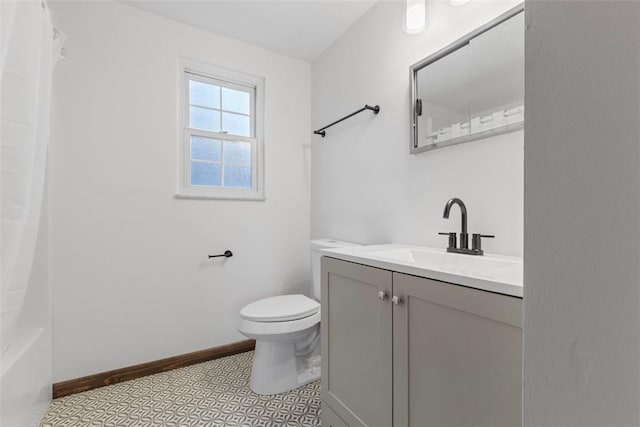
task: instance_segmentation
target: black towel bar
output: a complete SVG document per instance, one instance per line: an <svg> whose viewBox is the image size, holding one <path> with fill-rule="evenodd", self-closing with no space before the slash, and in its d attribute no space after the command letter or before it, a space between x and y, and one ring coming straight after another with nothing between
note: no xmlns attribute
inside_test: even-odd
<svg viewBox="0 0 640 427"><path fill-rule="evenodd" d="M320 129L314 131L313 133L325 137L326 134L325 129L330 127L366 110L371 110L374 114L378 114L380 110L379 105L371 106L366 104L364 107L338 120Z"/></svg>

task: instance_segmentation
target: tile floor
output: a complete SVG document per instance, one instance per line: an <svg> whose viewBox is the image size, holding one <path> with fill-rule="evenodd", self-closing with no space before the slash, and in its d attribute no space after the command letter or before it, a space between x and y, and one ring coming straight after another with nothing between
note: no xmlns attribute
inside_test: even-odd
<svg viewBox="0 0 640 427"><path fill-rule="evenodd" d="M271 427L281 426L302 427L320 426L320 385L318 381L290 392L271 396L255 395L248 386L253 352L248 352L220 359L73 395L54 400L41 423L41 427L97 426L110 427L150 427L163 426L180 427L195 426L210 427L214 426Z"/></svg>

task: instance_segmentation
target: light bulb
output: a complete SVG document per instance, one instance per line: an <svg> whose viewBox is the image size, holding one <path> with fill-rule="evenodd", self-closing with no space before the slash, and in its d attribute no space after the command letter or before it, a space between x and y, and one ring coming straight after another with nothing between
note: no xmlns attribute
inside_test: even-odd
<svg viewBox="0 0 640 427"><path fill-rule="evenodd" d="M426 18L426 0L406 0L406 11L404 27L405 33L414 34L424 31L428 25L428 22Z"/></svg>

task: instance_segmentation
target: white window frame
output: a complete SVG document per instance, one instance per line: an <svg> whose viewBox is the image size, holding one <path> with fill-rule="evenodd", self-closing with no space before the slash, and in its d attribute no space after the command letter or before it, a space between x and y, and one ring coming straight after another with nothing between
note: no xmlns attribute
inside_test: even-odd
<svg viewBox="0 0 640 427"><path fill-rule="evenodd" d="M264 78L193 60L180 58L178 62L178 142L179 140L177 198L225 199L230 200L254 200L261 201L266 200L264 180ZM251 118L254 131L254 137L245 137L190 128L188 123L189 105L189 92L188 83L191 79L232 88L250 88L255 89L255 96L251 99L252 114ZM252 144L252 188L219 187L209 186L197 186L191 184L191 153L190 144L191 136L202 136L224 141L237 141L248 142Z"/></svg>

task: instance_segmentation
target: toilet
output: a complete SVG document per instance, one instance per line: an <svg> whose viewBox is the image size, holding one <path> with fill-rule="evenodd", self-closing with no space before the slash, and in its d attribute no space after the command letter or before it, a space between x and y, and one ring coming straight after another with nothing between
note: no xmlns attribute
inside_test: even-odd
<svg viewBox="0 0 640 427"><path fill-rule="evenodd" d="M258 394L267 395L285 392L312 382L320 377L320 309L321 275L320 266L321 256L320 249L335 248L360 245L331 239L311 240L312 298L299 294L277 296L265 298L249 304L241 309L238 330L244 335L256 341L250 384L251 389Z"/></svg>

